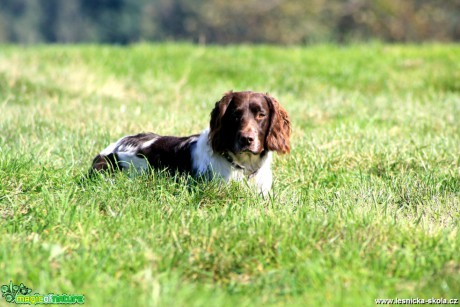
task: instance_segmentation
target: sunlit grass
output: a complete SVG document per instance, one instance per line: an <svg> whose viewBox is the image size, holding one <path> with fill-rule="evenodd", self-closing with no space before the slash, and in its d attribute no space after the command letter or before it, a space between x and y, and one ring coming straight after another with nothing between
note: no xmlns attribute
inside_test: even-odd
<svg viewBox="0 0 460 307"><path fill-rule="evenodd" d="M39 46L35 47L1 46L0 51L0 284L22 283L40 293L83 293L89 306L116 305L251 305L264 303L304 305L374 305L375 298L460 297L460 237L458 232L460 188L460 48L455 45L396 46L385 45L325 46L286 48L263 46L200 47L184 44L145 45L127 47L91 46ZM196 134L207 126L211 109L223 93L231 89L271 92L290 113L293 126L292 154L275 158L273 196L262 200L240 185L193 184L186 178L173 179L158 173L134 179L123 175L91 181L81 181L96 153L122 135L149 130L166 135Z"/></svg>

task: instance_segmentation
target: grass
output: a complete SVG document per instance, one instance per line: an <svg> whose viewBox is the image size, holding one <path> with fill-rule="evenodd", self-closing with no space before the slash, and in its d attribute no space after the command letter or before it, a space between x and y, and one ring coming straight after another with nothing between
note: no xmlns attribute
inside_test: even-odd
<svg viewBox="0 0 460 307"><path fill-rule="evenodd" d="M223 305L375 305L376 298L460 298L460 47L456 45L379 45L288 47L250 46L202 47L185 44L143 44L126 47L96 46L0 46L0 283L22 283L40 293L84 294L88 306ZM80 182L96 153L122 135L149 130L166 135L187 135L201 131L207 125L212 106L229 89L267 91L276 97L290 114L293 126L292 154L274 158L274 194L267 200L250 193L244 186L186 185L186 178L171 179L160 173L134 178L119 174L115 178Z"/></svg>

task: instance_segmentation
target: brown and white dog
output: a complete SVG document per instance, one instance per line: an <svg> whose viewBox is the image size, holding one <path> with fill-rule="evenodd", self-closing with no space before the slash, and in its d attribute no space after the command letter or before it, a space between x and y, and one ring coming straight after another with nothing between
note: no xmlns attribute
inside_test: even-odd
<svg viewBox="0 0 460 307"><path fill-rule="evenodd" d="M290 135L291 131L290 122L287 112L282 108L276 99L265 94L248 91L242 92L231 92L226 93L216 104L211 114L210 127L199 134L185 137L163 136L152 133L143 133L124 137L109 146L94 158L91 171L96 172L119 169L126 170L132 169L143 172L151 168L160 170L165 169L174 172L188 173L194 177L203 177L207 179L217 178L240 181L245 180L255 185L260 192L267 194L272 184L272 174L270 166L273 151L283 154L290 151Z"/></svg>

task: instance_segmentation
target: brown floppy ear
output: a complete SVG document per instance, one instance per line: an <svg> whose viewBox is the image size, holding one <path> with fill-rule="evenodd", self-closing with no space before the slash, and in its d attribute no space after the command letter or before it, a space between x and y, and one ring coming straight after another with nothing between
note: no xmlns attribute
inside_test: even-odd
<svg viewBox="0 0 460 307"><path fill-rule="evenodd" d="M265 95L267 101L270 109L270 124L268 132L266 138L266 148L271 151L275 151L282 154L289 153L290 151L290 142L291 126L290 122L289 117L286 111L279 103L275 98Z"/></svg>
<svg viewBox="0 0 460 307"><path fill-rule="evenodd" d="M222 119L228 106L233 98L233 91L229 91L222 97L220 101L216 102L215 106L211 113L210 126L209 138L211 145L212 149L217 152L222 152L225 150L224 139L222 133Z"/></svg>

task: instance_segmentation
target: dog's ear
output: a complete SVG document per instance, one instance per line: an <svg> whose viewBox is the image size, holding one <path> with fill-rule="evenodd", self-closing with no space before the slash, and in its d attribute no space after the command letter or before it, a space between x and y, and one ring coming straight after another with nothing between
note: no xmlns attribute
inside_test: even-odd
<svg viewBox="0 0 460 307"><path fill-rule="evenodd" d="M266 148L271 151L275 151L282 154L289 153L290 151L290 142L291 126L290 122L289 117L286 111L279 103L276 99L268 95L264 95L267 101L270 109L270 124L268 132L266 136Z"/></svg>
<svg viewBox="0 0 460 307"><path fill-rule="evenodd" d="M211 145L212 149L217 152L221 152L225 150L225 141L223 137L222 130L222 119L225 113L228 106L233 98L233 91L229 91L222 97L220 101L216 102L215 106L211 113L209 138Z"/></svg>

